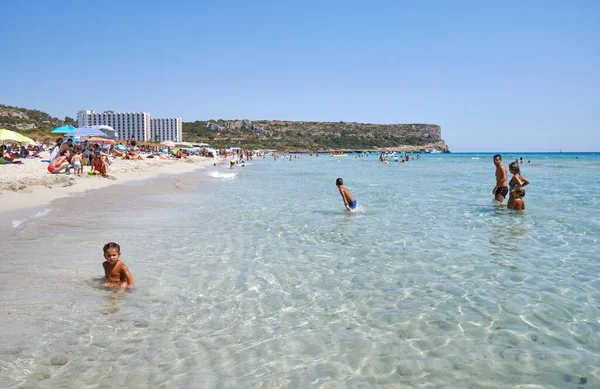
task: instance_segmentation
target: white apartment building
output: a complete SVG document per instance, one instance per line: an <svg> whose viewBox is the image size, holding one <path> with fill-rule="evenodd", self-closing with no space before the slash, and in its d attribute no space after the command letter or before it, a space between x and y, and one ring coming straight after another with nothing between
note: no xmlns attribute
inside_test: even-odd
<svg viewBox="0 0 600 389"><path fill-rule="evenodd" d="M93 111L85 110L80 110L77 115L79 127L98 125L106 125L110 126L116 130L117 139L128 139L133 138L137 140L146 141L150 140L150 123L151 117L149 113L145 112L131 113L119 113L112 111L105 111L102 113L97 113Z"/></svg>
<svg viewBox="0 0 600 389"><path fill-rule="evenodd" d="M182 122L181 118L152 118L149 112L126 113L119 113L112 111L106 111L99 113L89 110L82 110L77 113L78 127L101 125L108 125L115 129L117 138L123 140L132 138L142 141L163 141L168 140L178 142L182 142Z"/></svg>
<svg viewBox="0 0 600 389"><path fill-rule="evenodd" d="M176 142L182 142L182 122L181 118L151 118L151 140L160 142L163 141L168 140Z"/></svg>

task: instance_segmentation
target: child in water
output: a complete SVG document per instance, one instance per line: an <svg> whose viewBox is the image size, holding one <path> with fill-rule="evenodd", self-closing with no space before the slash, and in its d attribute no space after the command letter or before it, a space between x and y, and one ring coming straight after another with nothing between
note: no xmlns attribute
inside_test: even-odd
<svg viewBox="0 0 600 389"><path fill-rule="evenodd" d="M357 205L357 201L356 201L351 193L347 188L343 186L343 179L341 178L337 178L336 181L336 186L338 187L346 208L349 211L356 209Z"/></svg>
<svg viewBox="0 0 600 389"><path fill-rule="evenodd" d="M520 188L516 188L510 192L511 196L512 201L507 204L508 209L519 210L525 210L525 203L523 199L526 193L524 189Z"/></svg>
<svg viewBox="0 0 600 389"><path fill-rule="evenodd" d="M106 280L107 282L102 286L122 289L120 293L126 289L134 287L135 282L133 277L124 263L120 261L120 245L114 242L109 242L103 246L104 257L106 260L103 264Z"/></svg>

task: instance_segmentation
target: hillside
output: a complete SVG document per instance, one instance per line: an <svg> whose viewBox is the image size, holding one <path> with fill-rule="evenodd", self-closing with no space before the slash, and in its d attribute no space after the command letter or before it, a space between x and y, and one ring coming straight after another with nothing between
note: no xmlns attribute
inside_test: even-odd
<svg viewBox="0 0 600 389"><path fill-rule="evenodd" d="M64 121L54 117L42 111L10 106L0 104L0 128L21 132L27 134L32 134L41 135L46 134L54 128L66 124L76 125L72 118L66 117Z"/></svg>
<svg viewBox="0 0 600 389"><path fill-rule="evenodd" d="M349 122L311 122L268 120L251 121L247 120L208 120L208 121L183 122L183 140L188 141L200 141L207 142L215 147L236 146L251 149L274 149L282 151L305 151L309 150L322 151L334 149L350 151L367 150L375 151L381 149L403 151L430 151L434 148L441 151L449 151L448 147L441 137L441 127L431 124L373 124ZM0 105L0 127L24 133L30 136L45 136L55 127L66 124L78 125L72 118L66 117L62 120L41 111L10 106Z"/></svg>
<svg viewBox="0 0 600 389"><path fill-rule="evenodd" d="M392 149L406 151L429 151L434 148L441 151L450 151L441 137L441 129L438 125L426 124L373 124L349 122L300 122L275 120L271 121L262 120L258 121L240 120L208 120L210 121L183 122L183 138L189 141L206 141L218 147L233 145L251 149L260 148L295 151L306 150L327 150L331 149L354 150L365 150Z"/></svg>

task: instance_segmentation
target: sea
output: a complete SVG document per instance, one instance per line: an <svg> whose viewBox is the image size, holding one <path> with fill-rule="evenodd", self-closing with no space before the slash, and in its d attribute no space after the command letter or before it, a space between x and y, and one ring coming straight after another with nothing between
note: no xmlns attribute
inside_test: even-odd
<svg viewBox="0 0 600 389"><path fill-rule="evenodd" d="M139 183L121 184L54 201L46 207L2 215L0 277L0 388L458 388L479 389L600 388L600 153L503 153L504 165L522 157L521 174L528 179L525 212L513 211L493 203L494 169L491 153L413 154L410 162L379 163L377 155L333 157L327 154L256 158L231 170L227 161L182 176L167 175ZM103 288L103 245L111 240L121 244L121 258L135 278L136 287L120 296ZM356 212L347 212L334 181L340 176L359 203Z"/></svg>

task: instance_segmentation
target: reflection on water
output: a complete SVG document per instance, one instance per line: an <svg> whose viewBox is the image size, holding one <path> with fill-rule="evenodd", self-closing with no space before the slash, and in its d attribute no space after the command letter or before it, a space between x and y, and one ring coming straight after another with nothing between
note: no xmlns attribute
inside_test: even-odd
<svg viewBox="0 0 600 389"><path fill-rule="evenodd" d="M0 387L275 387L569 388L598 386L598 370L600 285L597 280L597 238L600 234L598 203L600 180L573 171L573 190L587 200L575 202L554 190L561 178L549 166L526 168L531 181L526 212L520 213L490 205L489 183L493 185L493 165L470 159L471 155L428 158L406 164L380 165L376 160L310 158L288 161L259 160L225 179L228 169L170 179L94 192L81 198L53 203L47 215L32 218L11 233L4 244L5 260L0 263L2 331L0 335ZM102 246L108 241L120 242L123 259L136 279L136 287L114 300L114 290L103 289ZM333 182L340 175L367 212L347 213ZM456 181L468 168L473 180Z"/></svg>

